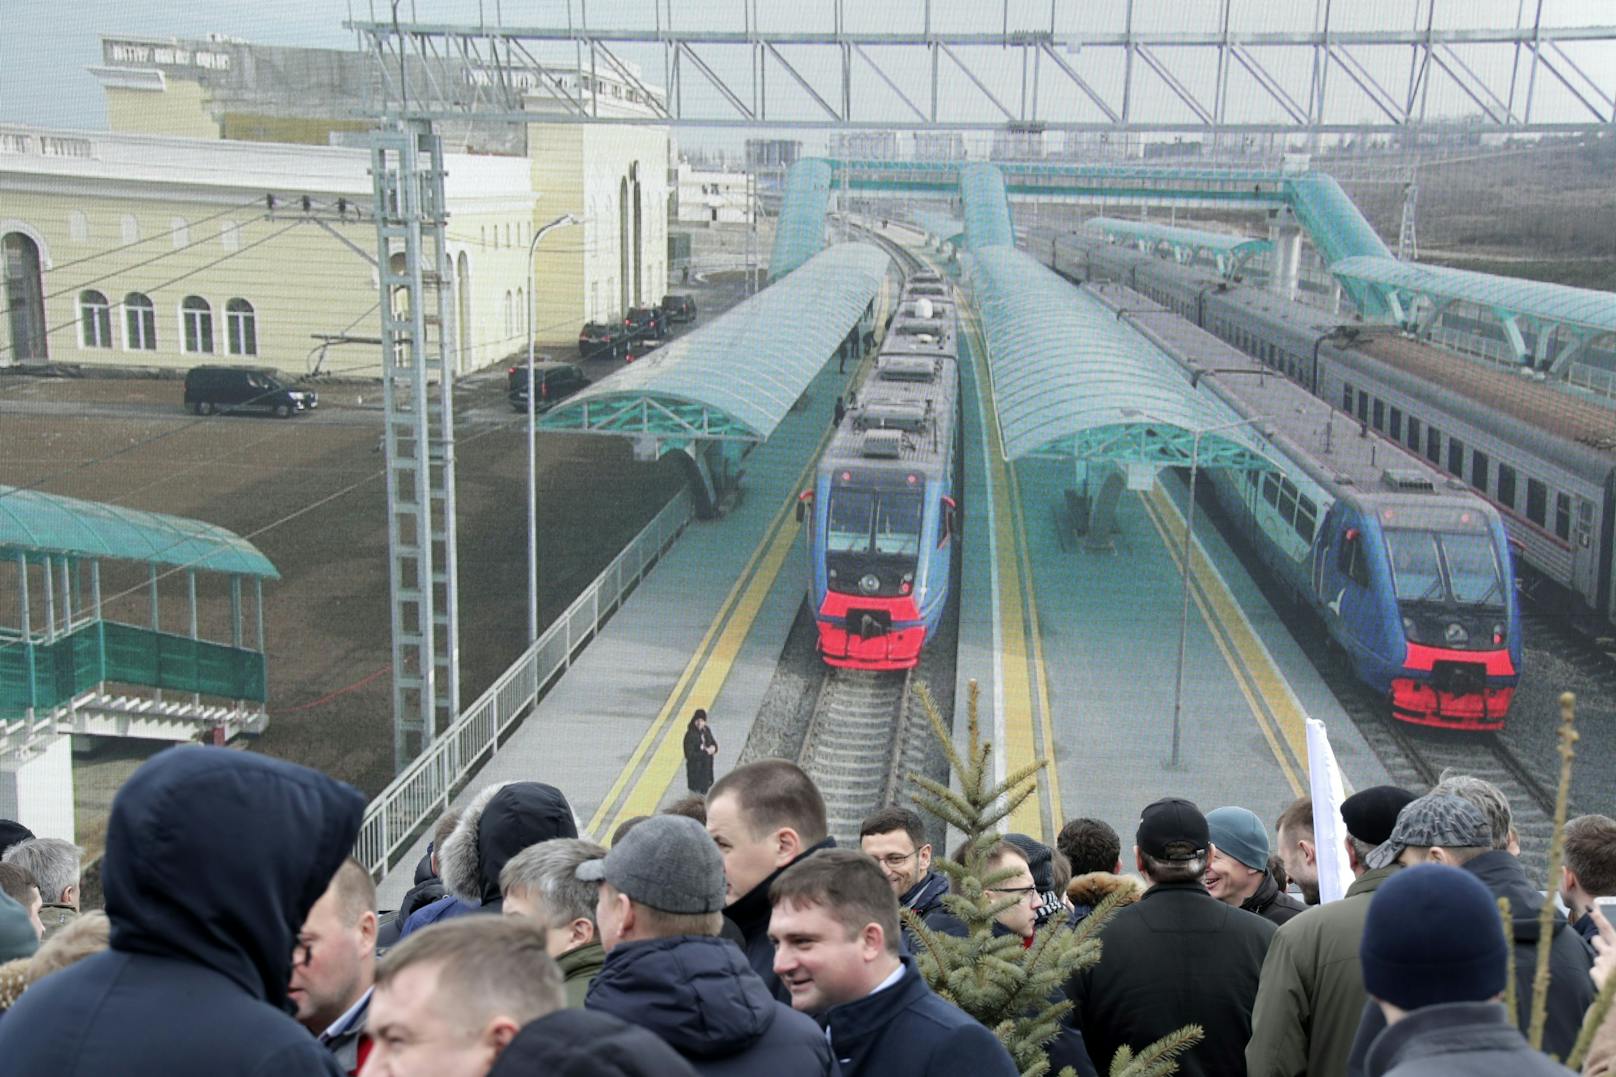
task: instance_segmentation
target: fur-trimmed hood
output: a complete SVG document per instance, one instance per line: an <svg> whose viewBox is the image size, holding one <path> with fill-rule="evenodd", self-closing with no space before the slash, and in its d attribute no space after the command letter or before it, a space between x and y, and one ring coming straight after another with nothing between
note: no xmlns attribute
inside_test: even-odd
<svg viewBox="0 0 1616 1077"><path fill-rule="evenodd" d="M553 838L577 838L577 826L570 806L560 790L543 782L523 781L491 785L479 792L463 811L456 826L439 851L440 876L448 893L474 906L497 903L501 896L499 877L506 863L522 849Z"/></svg>
<svg viewBox="0 0 1616 1077"><path fill-rule="evenodd" d="M1142 882L1132 876L1118 875L1107 872L1092 872L1072 878L1067 888L1067 896L1074 906L1091 910L1116 891L1122 893L1122 906L1134 903L1144 893Z"/></svg>

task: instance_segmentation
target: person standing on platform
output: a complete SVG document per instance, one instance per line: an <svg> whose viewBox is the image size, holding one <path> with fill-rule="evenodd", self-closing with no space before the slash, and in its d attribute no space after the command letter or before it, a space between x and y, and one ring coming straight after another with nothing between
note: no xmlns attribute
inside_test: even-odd
<svg viewBox="0 0 1616 1077"><path fill-rule="evenodd" d="M688 791L694 794L705 796L713 784L714 778L713 761L718 745L709 725L705 709L697 708L688 724L683 743L683 751L686 763Z"/></svg>

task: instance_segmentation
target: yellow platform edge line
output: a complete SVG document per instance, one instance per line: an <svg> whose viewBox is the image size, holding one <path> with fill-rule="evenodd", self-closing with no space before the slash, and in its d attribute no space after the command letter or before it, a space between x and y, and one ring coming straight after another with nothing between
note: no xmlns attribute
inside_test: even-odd
<svg viewBox="0 0 1616 1077"><path fill-rule="evenodd" d="M1016 530L1019 549L1024 567L1029 630L1032 646L1032 671L1041 726L1041 749L1047 761L1045 789L1048 797L1049 821L1045 836L1052 841L1064 823L1064 810L1061 792L1046 665L1043 652L1041 623L1036 596L1036 585L1031 554L1026 539L1026 522L1018 476L1012 464L1010 468L1011 489L1016 513Z"/></svg>

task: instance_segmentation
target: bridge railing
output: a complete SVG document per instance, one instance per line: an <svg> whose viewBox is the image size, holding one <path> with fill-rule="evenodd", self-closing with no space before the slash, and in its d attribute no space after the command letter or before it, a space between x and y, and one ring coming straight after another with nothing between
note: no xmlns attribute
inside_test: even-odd
<svg viewBox="0 0 1616 1077"><path fill-rule="evenodd" d="M559 678L685 528L694 511L687 488L675 496L546 630L476 701L469 706L368 805L355 846L355 857L378 879L387 872L426 826L431 825L461 788L496 753L503 735L535 706L539 697Z"/></svg>

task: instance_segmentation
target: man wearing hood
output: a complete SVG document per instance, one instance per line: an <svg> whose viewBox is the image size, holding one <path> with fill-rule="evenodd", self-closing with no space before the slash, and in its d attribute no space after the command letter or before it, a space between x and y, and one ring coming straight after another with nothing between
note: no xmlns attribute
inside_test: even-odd
<svg viewBox="0 0 1616 1077"><path fill-rule="evenodd" d="M356 839L365 801L357 791L310 769L248 753L189 747L166 750L140 767L121 788L112 806L101 870L106 910L111 923L111 948L34 983L0 1024L0 1056L8 1073L79 1077L272 1077L340 1074L331 1054L287 1013L288 985L298 931Z"/></svg>
<svg viewBox="0 0 1616 1077"><path fill-rule="evenodd" d="M488 785L465 807L437 855L445 896L409 915L399 938L434 923L475 912L500 913L503 903L499 878L506 863L525 848L555 838L577 838L576 822L569 804L558 788L535 780Z"/></svg>
<svg viewBox="0 0 1616 1077"><path fill-rule="evenodd" d="M834 1071L828 1043L813 1021L776 1000L736 947L719 936L726 893L723 860L713 842L695 821L681 816L656 816L639 823L603 858L582 863L574 872L580 881L600 883L595 917L607 958L586 994L585 1007L644 1027L668 1044L704 1077L824 1077Z"/></svg>
<svg viewBox="0 0 1616 1077"><path fill-rule="evenodd" d="M707 830L722 855L727 885L725 915L742 934L745 957L778 1001L789 1003L789 994L773 972L774 947L767 934L771 909L768 886L790 865L836 843L829 837L823 799L811 779L797 765L782 759L765 759L731 771L711 788L707 803Z"/></svg>
<svg viewBox="0 0 1616 1077"><path fill-rule="evenodd" d="M931 869L932 845L925 840L924 823L918 814L907 808L891 806L877 811L863 821L860 830L860 845L863 852L875 859L892 888L901 908L909 910L932 931L963 937L968 933L964 923L946 907L943 899L949 890L948 878ZM903 929L910 938L910 950L918 950L919 945L906 924Z"/></svg>

